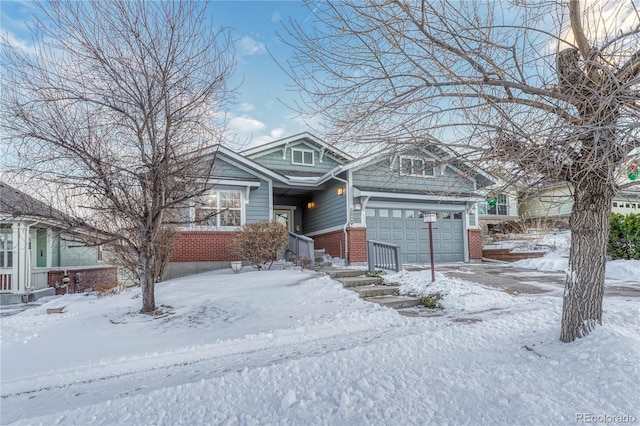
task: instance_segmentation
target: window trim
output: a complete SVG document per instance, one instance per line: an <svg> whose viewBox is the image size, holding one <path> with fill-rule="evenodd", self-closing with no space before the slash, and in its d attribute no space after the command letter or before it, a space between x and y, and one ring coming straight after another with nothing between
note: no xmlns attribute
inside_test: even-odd
<svg viewBox="0 0 640 426"><path fill-rule="evenodd" d="M436 176L435 169L435 161L427 158L414 156L400 156L399 161L399 168L400 176L424 177L433 178ZM414 160L423 161L423 166L422 173L415 173L414 164ZM411 160L411 169L410 173L403 173L403 160ZM431 164L431 174L426 173L427 163Z"/></svg>
<svg viewBox="0 0 640 426"><path fill-rule="evenodd" d="M1 232L0 237L3 238L3 248L0 252L2 257L0 260L0 268L8 269L13 268L14 262L13 256L14 252L13 241L13 232ZM10 243L11 248L9 248L7 243ZM9 265L9 259L12 260ZM8 254L11 253L11 256Z"/></svg>
<svg viewBox="0 0 640 426"><path fill-rule="evenodd" d="M236 189L213 189L202 195L201 198L207 197L213 194L217 194L215 207L210 207L199 204L194 205L192 210L193 226L199 229L222 230L234 230L245 224L246 220L246 214L244 198L245 196L242 190ZM216 223L215 225L196 222L197 209L216 210L221 210L220 203L221 198L220 193L236 193L240 195L240 206L236 208L228 208L233 211L240 211L240 225L221 225L221 214L214 216Z"/></svg>
<svg viewBox="0 0 640 426"><path fill-rule="evenodd" d="M507 193L500 193L496 195L497 201L494 206L489 206L486 201L478 203L479 204L478 211L479 216L504 217L509 217L509 197ZM499 206L505 206L505 214L499 214ZM484 213L480 213L480 208L481 204L484 208ZM500 201L500 196L503 196L505 201L502 204ZM495 207L495 213L490 213L489 210Z"/></svg>
<svg viewBox="0 0 640 426"><path fill-rule="evenodd" d="M291 148L291 164L294 165L311 166L311 167L315 166L315 159L314 150L301 148ZM304 162L305 157L304 153L311 153L311 163L309 164ZM300 162L296 162L294 156L295 151L296 152L300 152L301 154L302 161Z"/></svg>

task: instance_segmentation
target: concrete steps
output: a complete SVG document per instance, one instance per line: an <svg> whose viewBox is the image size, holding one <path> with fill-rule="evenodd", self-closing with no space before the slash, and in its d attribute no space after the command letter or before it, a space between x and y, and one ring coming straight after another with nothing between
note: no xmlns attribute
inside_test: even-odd
<svg viewBox="0 0 640 426"><path fill-rule="evenodd" d="M406 296L394 295L396 296L387 296L367 297L363 299L370 302L381 304L380 305L396 309L401 309L414 307L420 305L419 299L414 297Z"/></svg>
<svg viewBox="0 0 640 426"><path fill-rule="evenodd" d="M328 269L324 270L320 269L321 271L326 273L333 279L341 283L347 289L357 292L362 299L371 302L396 309L408 308L420 305L419 299L414 297L399 295L398 287L385 285L384 286L382 277L373 276L373 277L366 276L367 271L359 269Z"/></svg>

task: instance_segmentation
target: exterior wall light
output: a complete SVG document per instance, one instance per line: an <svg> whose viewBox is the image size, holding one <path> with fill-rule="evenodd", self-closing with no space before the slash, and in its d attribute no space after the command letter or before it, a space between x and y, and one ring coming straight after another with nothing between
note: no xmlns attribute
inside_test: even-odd
<svg viewBox="0 0 640 426"><path fill-rule="evenodd" d="M337 193L339 196L343 196L345 193L345 188L343 187L338 187L337 189Z"/></svg>
<svg viewBox="0 0 640 426"><path fill-rule="evenodd" d="M308 202L307 204L307 208L310 209L314 208L315 207L315 203L313 202Z"/></svg>

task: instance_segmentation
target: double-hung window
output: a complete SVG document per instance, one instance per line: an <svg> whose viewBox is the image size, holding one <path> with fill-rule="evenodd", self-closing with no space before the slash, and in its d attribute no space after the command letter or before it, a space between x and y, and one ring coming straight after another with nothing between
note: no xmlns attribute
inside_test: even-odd
<svg viewBox="0 0 640 426"><path fill-rule="evenodd" d="M498 194L496 197L496 203L492 206L485 202L478 204L478 213L481 215L489 215L508 216L508 199L506 194Z"/></svg>
<svg viewBox="0 0 640 426"><path fill-rule="evenodd" d="M195 212L196 225L200 226L217 227L234 227L241 226L242 214L242 195L241 191L229 190L213 191L201 197L200 202L196 205Z"/></svg>
<svg viewBox="0 0 640 426"><path fill-rule="evenodd" d="M11 268L13 265L13 243L12 241L13 237L13 233L4 232L0 232L0 268Z"/></svg>
<svg viewBox="0 0 640 426"><path fill-rule="evenodd" d="M296 149L291 148L291 152L292 164L297 165L301 165L314 166L314 153L312 150Z"/></svg>
<svg viewBox="0 0 640 426"><path fill-rule="evenodd" d="M400 174L403 176L410 176L431 177L435 176L434 166L432 161L426 160L422 158L408 157L400 157Z"/></svg>

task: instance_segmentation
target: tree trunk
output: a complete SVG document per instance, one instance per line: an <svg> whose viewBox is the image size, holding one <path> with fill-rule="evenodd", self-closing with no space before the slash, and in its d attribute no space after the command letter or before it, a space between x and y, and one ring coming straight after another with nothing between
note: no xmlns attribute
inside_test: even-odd
<svg viewBox="0 0 640 426"><path fill-rule="evenodd" d="M610 227L611 205L614 191L612 187L602 182L600 178L595 176L589 176L574 186L573 206L570 218L570 227L572 234L568 271L566 275L560 340L564 342L570 342L587 335L598 324L602 324L602 306L604 294L604 285L607 245Z"/></svg>
<svg viewBox="0 0 640 426"><path fill-rule="evenodd" d="M141 258L141 265L142 269L140 272L140 281L142 296L142 306L141 313L151 313L156 310L154 289L155 281L155 277L153 264L153 260L144 255Z"/></svg>

